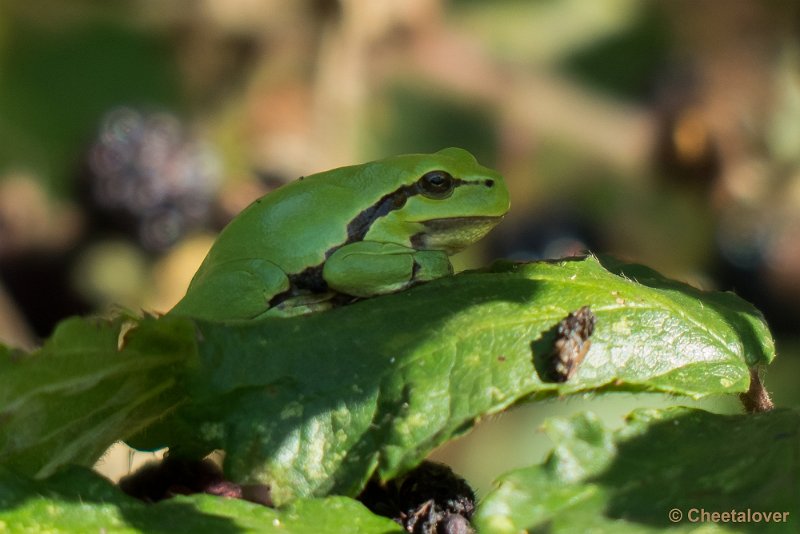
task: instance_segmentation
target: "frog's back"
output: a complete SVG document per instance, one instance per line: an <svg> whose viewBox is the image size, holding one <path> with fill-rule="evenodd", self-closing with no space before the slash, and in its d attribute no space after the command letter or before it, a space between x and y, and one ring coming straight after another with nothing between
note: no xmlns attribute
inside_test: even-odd
<svg viewBox="0 0 800 534"><path fill-rule="evenodd" d="M272 261L287 273L299 272L308 266L323 263L327 250L347 242L347 225L364 209L365 199L368 204L373 196L381 197L387 186L401 179L378 162L340 168L298 179L256 200L231 221L219 235L197 275L207 268L231 261L258 258Z"/></svg>

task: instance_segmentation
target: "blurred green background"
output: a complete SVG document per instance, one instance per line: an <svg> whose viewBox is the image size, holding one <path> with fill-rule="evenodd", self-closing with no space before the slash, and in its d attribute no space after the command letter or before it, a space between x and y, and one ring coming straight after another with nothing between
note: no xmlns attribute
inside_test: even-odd
<svg viewBox="0 0 800 534"><path fill-rule="evenodd" d="M123 307L166 312L181 295L217 231L250 201L297 176L393 154L462 146L505 174L512 194L512 212L481 246L455 259L459 269L481 265L496 257L523 259L554 258L590 250L648 264L670 276L707 289L733 290L762 309L777 337L779 357L764 378L778 405L797 406L800 346L800 3L750 0L450 0L129 0L124 2L37 0L0 2L0 341L21 347L36 346L62 317ZM687 403L687 399L618 395L538 403L483 423L472 434L436 452L484 492L499 472L540 460L550 444L536 429L543 418L591 408L614 425L632 407ZM716 411L739 411L735 398L701 402ZM107 457L104 472L118 470Z"/></svg>

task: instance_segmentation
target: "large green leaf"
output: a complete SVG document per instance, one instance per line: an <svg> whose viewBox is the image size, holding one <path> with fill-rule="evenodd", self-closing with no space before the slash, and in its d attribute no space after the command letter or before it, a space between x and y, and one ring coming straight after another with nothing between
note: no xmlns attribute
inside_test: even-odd
<svg viewBox="0 0 800 534"><path fill-rule="evenodd" d="M606 429L593 414L581 414L570 419L552 419L544 427L557 446L544 464L512 472L500 478L496 488L479 506L475 521L482 531L501 534L530 531L615 533L620 532L723 532L797 532L800 514L800 414L785 409L754 415L719 415L688 408L672 408L664 410L640 410L630 415L625 426L616 432Z"/></svg>
<svg viewBox="0 0 800 534"><path fill-rule="evenodd" d="M113 442L126 438L166 414L185 398L179 382L196 351L192 324L186 320L168 319L145 319L127 335L121 335L127 320L104 321L75 318L63 321L42 348L31 355L0 350L0 465L12 465L15 469L39 476L47 476L65 464L92 465Z"/></svg>
<svg viewBox="0 0 800 534"><path fill-rule="evenodd" d="M150 506L123 494L106 480L86 469L72 468L44 481L33 481L0 468L0 532L30 532L71 533L94 532L207 533L221 534L249 532L295 534L337 534L345 532L356 532L366 534L386 534L403 531L391 520L374 515L358 502L345 497L299 500L284 508L277 510L244 501L204 495L180 496Z"/></svg>
<svg viewBox="0 0 800 534"><path fill-rule="evenodd" d="M597 390L658 391L694 396L745 391L749 384L749 367L774 358L773 341L758 311L731 294L705 293L666 279L642 267L612 264L607 269L593 256L582 260L527 264L498 263L489 270L445 278L407 291L304 317L226 324L198 322L200 363L187 387L191 402L139 438L150 444L170 445L175 453L197 455L217 447L226 451L226 473L237 481L269 483L276 503L300 496L357 493L373 472L387 480L417 465L434 447L469 429L479 419L526 398ZM565 383L547 381L548 367L557 325L568 313L589 304L598 319L590 351L574 377Z"/></svg>

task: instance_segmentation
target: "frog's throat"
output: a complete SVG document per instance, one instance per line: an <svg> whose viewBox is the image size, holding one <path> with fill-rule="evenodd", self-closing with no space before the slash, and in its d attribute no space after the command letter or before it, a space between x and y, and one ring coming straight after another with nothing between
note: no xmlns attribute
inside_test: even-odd
<svg viewBox="0 0 800 534"><path fill-rule="evenodd" d="M442 250L450 254L460 251L483 237L502 220L504 216L464 216L460 217L431 219L423 222L424 230L415 234L411 238L411 246L418 250Z"/></svg>

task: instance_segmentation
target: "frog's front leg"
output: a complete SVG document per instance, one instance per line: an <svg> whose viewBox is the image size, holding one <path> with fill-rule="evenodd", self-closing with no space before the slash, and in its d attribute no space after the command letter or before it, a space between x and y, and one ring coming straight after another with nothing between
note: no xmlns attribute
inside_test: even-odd
<svg viewBox="0 0 800 534"><path fill-rule="evenodd" d="M271 298L290 289L290 282L284 271L274 263L261 259L245 259L225 262L206 270L201 269L192 281L184 298L169 313L210 320L249 319L257 317L269 309Z"/></svg>
<svg viewBox="0 0 800 534"><path fill-rule="evenodd" d="M343 246L336 251L326 260L323 270L323 277L330 288L338 292L359 297L367 297L399 291L417 283L428 281L452 274L452 266L445 252L432 250L418 250L397 244L362 241Z"/></svg>

